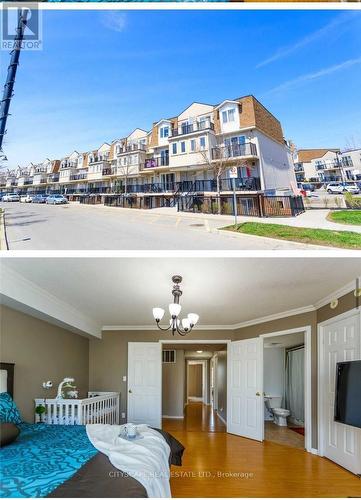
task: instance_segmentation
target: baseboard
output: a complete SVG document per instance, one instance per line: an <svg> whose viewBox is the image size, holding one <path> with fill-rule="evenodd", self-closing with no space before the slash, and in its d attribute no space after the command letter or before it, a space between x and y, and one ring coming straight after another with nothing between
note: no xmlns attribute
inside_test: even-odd
<svg viewBox="0 0 361 500"><path fill-rule="evenodd" d="M319 455L319 453L317 449L313 448L311 448L310 453L314 455Z"/></svg>
<svg viewBox="0 0 361 500"><path fill-rule="evenodd" d="M217 415L224 424L227 425L227 423L225 419L217 412L219 411L215 412L217 413Z"/></svg>
<svg viewBox="0 0 361 500"><path fill-rule="evenodd" d="M162 415L162 418L177 419L184 419L184 416L176 416Z"/></svg>

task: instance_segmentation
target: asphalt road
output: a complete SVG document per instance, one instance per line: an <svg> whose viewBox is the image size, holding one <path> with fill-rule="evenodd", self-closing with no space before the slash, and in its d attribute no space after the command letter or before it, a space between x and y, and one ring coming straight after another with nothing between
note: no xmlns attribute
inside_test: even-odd
<svg viewBox="0 0 361 500"><path fill-rule="evenodd" d="M0 207L5 208L5 221L7 238L10 250L262 250L315 249L314 246L303 245L294 243L217 231L218 227L228 224L211 217L203 218L174 214L162 214L146 211L72 204L57 206L52 205L24 204L14 202L12 203L0 203Z"/></svg>

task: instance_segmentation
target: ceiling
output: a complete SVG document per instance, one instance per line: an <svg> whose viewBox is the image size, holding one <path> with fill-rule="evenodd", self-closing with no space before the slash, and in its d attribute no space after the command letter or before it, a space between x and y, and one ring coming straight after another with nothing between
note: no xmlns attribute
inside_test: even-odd
<svg viewBox="0 0 361 500"><path fill-rule="evenodd" d="M50 257L14 258L5 257L1 259L2 270L8 270L9 276L20 276L42 290L42 305L47 299L66 305L88 322L92 321L95 329L100 329L105 326L136 329L154 325L151 308L158 306L166 309L165 324L168 317L168 305L172 300L172 275L179 274L183 276L181 304L183 313L196 312L200 315L199 326L206 328L210 326L229 326L294 309L312 305L355 279L360 273L360 261L355 258L238 258L212 257L166 258L157 253L157 257L145 258L82 257L54 258ZM11 280L2 284L2 295L6 297ZM24 300L18 299L19 304Z"/></svg>

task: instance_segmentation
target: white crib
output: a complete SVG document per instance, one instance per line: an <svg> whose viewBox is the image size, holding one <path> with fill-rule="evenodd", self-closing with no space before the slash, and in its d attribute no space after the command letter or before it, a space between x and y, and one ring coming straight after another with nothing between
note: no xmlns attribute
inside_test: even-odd
<svg viewBox="0 0 361 500"><path fill-rule="evenodd" d="M88 393L87 399L53 399L35 398L35 406L41 405L45 406L46 410L41 419L39 415L35 413L35 422L37 423L41 421L47 424L68 425L81 425L97 423L115 424L119 424L119 406L120 394L116 392L97 392L93 391Z"/></svg>

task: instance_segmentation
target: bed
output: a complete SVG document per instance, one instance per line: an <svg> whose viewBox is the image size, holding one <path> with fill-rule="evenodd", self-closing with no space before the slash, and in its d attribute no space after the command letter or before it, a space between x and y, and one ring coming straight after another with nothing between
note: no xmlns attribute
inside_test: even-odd
<svg viewBox="0 0 361 500"><path fill-rule="evenodd" d="M0 468L1 476L0 497L94 497L143 498L147 497L147 491L141 483L112 466L107 456L97 450L91 443L88 438L85 426L81 425L49 425L40 423L34 424L22 423L20 425L21 433L15 442L0 449ZM171 451L169 458L169 464L180 465L184 448L175 438L165 431L157 430L169 444ZM0 391L4 392L4 379L6 379L6 392L14 396L14 364L0 363L0 372L2 384Z"/></svg>

